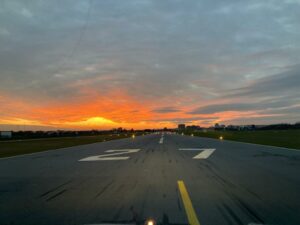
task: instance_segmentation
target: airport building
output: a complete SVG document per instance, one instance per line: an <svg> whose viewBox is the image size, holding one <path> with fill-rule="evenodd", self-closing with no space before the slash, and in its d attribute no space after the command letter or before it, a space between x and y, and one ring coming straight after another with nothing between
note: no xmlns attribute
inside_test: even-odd
<svg viewBox="0 0 300 225"><path fill-rule="evenodd" d="M185 124L179 124L178 126L178 130L185 130L185 126L186 128Z"/></svg>

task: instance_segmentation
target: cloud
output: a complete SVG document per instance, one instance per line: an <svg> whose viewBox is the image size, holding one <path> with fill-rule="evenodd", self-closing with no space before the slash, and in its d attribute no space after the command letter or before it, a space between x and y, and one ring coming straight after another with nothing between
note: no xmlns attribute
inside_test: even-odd
<svg viewBox="0 0 300 225"><path fill-rule="evenodd" d="M162 113L162 114L166 113L170 113L179 112L180 110L180 109L173 107L162 107L160 108L159 108L152 110L152 112L157 113Z"/></svg>
<svg viewBox="0 0 300 225"><path fill-rule="evenodd" d="M190 117L185 116L183 117L171 117L166 119L162 118L152 119L146 121L156 122L167 121L165 120L176 123L186 122L190 122L204 120L214 120L219 119L219 117L213 116L188 116Z"/></svg>
<svg viewBox="0 0 300 225"><path fill-rule="evenodd" d="M300 5L294 0L282 1L278 0L263 2L257 0L245 2L235 0L221 1L198 0L176 1L157 1L137 0L126 2L122 0L110 1L82 1L78 0L25 2L18 0L9 0L0 5L0 92L13 102L6 101L0 107L0 112L5 111L5 117L39 120L46 116L53 122L60 121L82 121L96 117L102 117L117 122L140 123L152 119L156 114L160 114L162 120L175 123L181 119L186 122L192 114L216 113L219 120L228 118L226 112L233 110L246 113L262 110L268 107L274 111L286 106L285 115L294 122L295 118L292 108L299 99L299 87L300 33L298 24ZM172 112L173 117L167 115Z"/></svg>
<svg viewBox="0 0 300 225"><path fill-rule="evenodd" d="M300 97L299 93L300 79L300 65L289 67L291 68L286 71L275 75L269 76L253 81L250 85L232 90L231 96L274 96L280 96L289 94L295 96Z"/></svg>
<svg viewBox="0 0 300 225"><path fill-rule="evenodd" d="M291 106L291 102L287 101L260 101L262 102L242 103L234 103L218 104L203 106L195 109L189 112L191 114L212 114L221 112L234 111L253 111L262 110L279 109L283 107L287 107Z"/></svg>

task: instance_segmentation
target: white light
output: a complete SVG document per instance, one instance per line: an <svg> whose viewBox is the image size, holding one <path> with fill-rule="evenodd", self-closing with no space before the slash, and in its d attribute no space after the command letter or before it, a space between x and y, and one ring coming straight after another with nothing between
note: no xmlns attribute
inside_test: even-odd
<svg viewBox="0 0 300 225"><path fill-rule="evenodd" d="M152 220L148 220L146 224L147 225L154 225L154 221Z"/></svg>

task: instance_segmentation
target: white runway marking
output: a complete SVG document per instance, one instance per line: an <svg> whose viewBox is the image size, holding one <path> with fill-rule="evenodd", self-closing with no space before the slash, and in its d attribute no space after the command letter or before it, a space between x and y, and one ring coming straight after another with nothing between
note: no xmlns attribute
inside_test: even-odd
<svg viewBox="0 0 300 225"><path fill-rule="evenodd" d="M204 150L200 153L194 157L192 158L197 159L206 159L216 150L214 149L206 149Z"/></svg>
<svg viewBox="0 0 300 225"><path fill-rule="evenodd" d="M163 133L159 141L159 144L163 144L164 139L164 135Z"/></svg>
<svg viewBox="0 0 300 225"><path fill-rule="evenodd" d="M118 156L121 155L133 153L137 153L136 152L140 151L140 149L121 149L117 150L110 150L104 151L109 153L111 154L107 154L92 156L88 157L78 160L81 161L101 161L118 160L126 160L130 158L129 156ZM115 157L116 156L118 157Z"/></svg>
<svg viewBox="0 0 300 225"><path fill-rule="evenodd" d="M184 150L191 151L203 151L192 158L194 159L206 159L217 149L210 148L212 149L198 148L179 148L179 150L186 151Z"/></svg>
<svg viewBox="0 0 300 225"><path fill-rule="evenodd" d="M159 141L159 144L163 144L164 138L162 136Z"/></svg>

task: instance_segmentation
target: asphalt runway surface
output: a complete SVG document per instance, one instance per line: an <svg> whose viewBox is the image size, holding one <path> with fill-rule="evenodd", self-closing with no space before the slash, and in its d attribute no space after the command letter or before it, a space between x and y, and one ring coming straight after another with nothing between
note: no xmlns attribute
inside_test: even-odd
<svg viewBox="0 0 300 225"><path fill-rule="evenodd" d="M41 225L64 224L74 224L127 223L140 222L150 217L160 222L175 224L225 225L255 224L300 225L300 151L221 140L168 134L152 134L150 135L79 146L33 154L0 159L0 224L37 224Z"/></svg>

